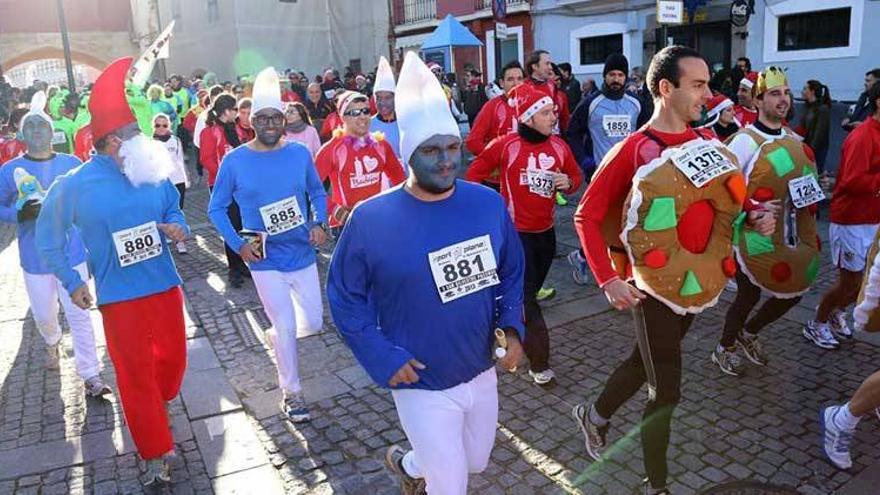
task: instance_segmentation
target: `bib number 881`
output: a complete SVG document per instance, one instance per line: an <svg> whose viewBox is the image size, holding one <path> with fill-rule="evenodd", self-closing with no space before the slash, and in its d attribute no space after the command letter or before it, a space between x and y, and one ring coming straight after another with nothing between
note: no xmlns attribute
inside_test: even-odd
<svg viewBox="0 0 880 495"><path fill-rule="evenodd" d="M138 250L141 250L150 247L154 244L153 236L149 234L143 237L139 237L132 240L125 241L124 245L125 251L128 255Z"/></svg>
<svg viewBox="0 0 880 495"><path fill-rule="evenodd" d="M472 275L473 271L472 264L474 264L480 272L484 271L483 263L480 255L477 255L473 260L463 259L456 264L452 264L452 263L444 265L442 269L444 274L444 277L447 282L453 282L459 279Z"/></svg>

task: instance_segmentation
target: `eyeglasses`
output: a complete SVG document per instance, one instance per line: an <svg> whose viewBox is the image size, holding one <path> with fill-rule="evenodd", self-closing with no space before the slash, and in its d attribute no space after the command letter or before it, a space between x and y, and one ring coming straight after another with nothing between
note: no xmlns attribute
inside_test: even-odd
<svg viewBox="0 0 880 495"><path fill-rule="evenodd" d="M370 109L367 107L363 107L365 108L355 109L349 110L344 113L345 116L353 117L357 117L367 115L369 115Z"/></svg>
<svg viewBox="0 0 880 495"><path fill-rule="evenodd" d="M169 127L166 123L165 125L161 124L156 124L155 123L154 128L167 128Z"/></svg>
<svg viewBox="0 0 880 495"><path fill-rule="evenodd" d="M280 126L285 123L285 119L283 115L275 115L269 116L261 115L253 118L253 122L257 125L262 126L272 125L275 126Z"/></svg>

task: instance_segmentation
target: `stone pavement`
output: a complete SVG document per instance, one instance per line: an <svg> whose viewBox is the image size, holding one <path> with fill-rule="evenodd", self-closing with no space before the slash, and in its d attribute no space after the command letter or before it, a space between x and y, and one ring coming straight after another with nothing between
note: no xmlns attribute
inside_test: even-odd
<svg viewBox="0 0 880 495"><path fill-rule="evenodd" d="M171 414L178 455L173 464L173 493L395 494L399 491L381 461L388 445L405 442L388 392L373 385L336 334L326 308L323 332L299 336L300 369L314 421L301 427L288 424L277 411L280 397L272 356L263 333L269 326L251 283L239 290L226 287L222 244L205 219L207 191L199 185L188 192L186 212L195 235L188 255L176 256L187 299L189 365L180 397L172 403ZM820 291L833 282L826 258L817 287L785 318L764 331L764 341L772 361L766 368L751 367L740 379L722 375L707 358L717 342L730 292L719 306L699 316L684 342L683 401L676 411L669 454L673 494L694 494L726 481L750 479L797 488L802 494L865 493L876 490L880 468L880 428L873 418L862 422L853 448L854 468L849 472L838 472L823 460L819 444L818 406L848 398L865 376L877 368L876 342L859 339L834 352L817 350L800 336L801 320L810 316ZM545 304L545 315L551 327L552 362L560 384L548 392L533 385L524 370L501 376L499 384L501 411L496 444L488 470L471 478L471 492L527 494L544 493L637 494L643 474L638 426L646 394L640 391L614 418L609 436L614 445L606 462L590 463L570 411L575 402L595 399L612 368L631 351L633 340L629 315L612 311L596 286L575 287L565 258L558 258L546 285L556 287L558 296ZM67 355L59 372L44 370L44 345L29 316L12 229L3 228L0 237L0 493L140 493L140 466L116 396L104 401L83 399L81 384L75 375L69 334L63 340ZM577 245L571 223L572 206L558 210L560 257ZM115 384L112 367L105 351L98 312L93 310L105 378Z"/></svg>

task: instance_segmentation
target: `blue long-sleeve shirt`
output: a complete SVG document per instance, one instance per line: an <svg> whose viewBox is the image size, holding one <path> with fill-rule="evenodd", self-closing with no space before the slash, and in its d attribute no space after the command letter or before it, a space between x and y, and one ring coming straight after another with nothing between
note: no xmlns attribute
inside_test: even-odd
<svg viewBox="0 0 880 495"><path fill-rule="evenodd" d="M151 222L180 224L189 233L183 213L179 207L179 192L168 179L154 185L133 186L110 156L95 153L90 160L80 167L58 178L49 189L36 225L36 245L40 255L68 292L72 293L84 283L77 272L65 249L67 233L72 226L78 229L88 253L89 266L95 278L97 303L101 305L130 300L159 293L182 284L169 250L165 246L165 235L158 230L159 239L141 239L139 243L147 242L152 246L161 245L161 254L124 266L113 235Z"/></svg>
<svg viewBox="0 0 880 495"><path fill-rule="evenodd" d="M382 132L386 141L390 144L398 158L401 158L400 145L400 134L397 120L390 122L386 122L381 119L379 115L375 115L371 121L370 132ZM404 171L408 173L407 167L404 167Z"/></svg>
<svg viewBox="0 0 880 495"><path fill-rule="evenodd" d="M611 148L626 137L629 133L634 132L650 118L643 110L638 98L628 93L622 93L620 97L615 98L604 88L603 92L597 93L584 99L575 110L570 121L566 139L577 161L584 168L592 169L598 166ZM627 127L620 127L622 121L627 122Z"/></svg>
<svg viewBox="0 0 880 495"><path fill-rule="evenodd" d="M491 352L494 328L516 328L522 341L525 334L523 322L523 283L524 261L521 243L500 196L486 187L459 180L452 195L442 201L428 202L418 200L399 186L360 204L353 211L336 247L329 270L327 290L329 304L335 324L358 360L377 384L387 388L389 380L408 360L414 358L427 366L418 372L420 379L415 385L397 387L442 390L466 382L492 366ZM446 282L457 282L476 271L479 265L471 257L477 252L462 250L451 255L453 260L441 267L437 263L437 252L461 242L477 239L488 235L497 266L498 283L443 303L434 274L439 273L441 286ZM435 271L431 268L430 253L434 253ZM454 279L442 281L444 274ZM483 264L489 256L483 251Z"/></svg>
<svg viewBox="0 0 880 495"><path fill-rule="evenodd" d="M52 158L45 160L36 160L25 155L10 161L0 168L0 221L16 224L20 265L26 273L40 275L52 273L48 265L38 254L35 242L35 233L36 219L22 222L17 221L18 210L15 205L18 198L18 191L14 176L14 170L20 168L36 178L43 190L47 190L57 177L81 165L79 159L74 156L66 154L55 154ZM74 227L67 232L66 253L71 264L76 267L87 259L79 233Z"/></svg>
<svg viewBox="0 0 880 495"><path fill-rule="evenodd" d="M259 209L294 196L305 221L301 226L267 237L265 248L266 258L250 265L250 270L274 270L286 272L300 270L316 262L315 252L309 241L309 231L313 226L327 221L326 193L320 180L308 149L298 143L288 143L277 150L261 152L252 150L247 146L241 146L226 154L222 161L212 193L208 209L208 216L229 247L238 252L245 241L234 228L228 217L227 210L233 199L240 207L243 229L268 232Z"/></svg>

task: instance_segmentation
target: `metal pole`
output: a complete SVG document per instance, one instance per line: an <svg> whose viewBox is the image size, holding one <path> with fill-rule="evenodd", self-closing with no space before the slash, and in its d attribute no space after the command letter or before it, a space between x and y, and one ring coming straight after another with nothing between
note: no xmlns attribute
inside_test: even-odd
<svg viewBox="0 0 880 495"><path fill-rule="evenodd" d="M156 9L157 29L157 33L162 33L164 29L161 19L161 8L159 0L153 0ZM167 74L167 69L165 59L159 59L160 65L161 80L166 81L168 77Z"/></svg>
<svg viewBox="0 0 880 495"><path fill-rule="evenodd" d="M503 76L500 73L500 68L504 66L501 60L501 41L498 35L497 22L494 32L494 44L495 60L494 69L495 79L499 79Z"/></svg>
<svg viewBox="0 0 880 495"><path fill-rule="evenodd" d="M74 78L68 31L67 29L62 0L56 0L62 41L64 52L69 91L74 94L76 93L76 88Z"/></svg>

